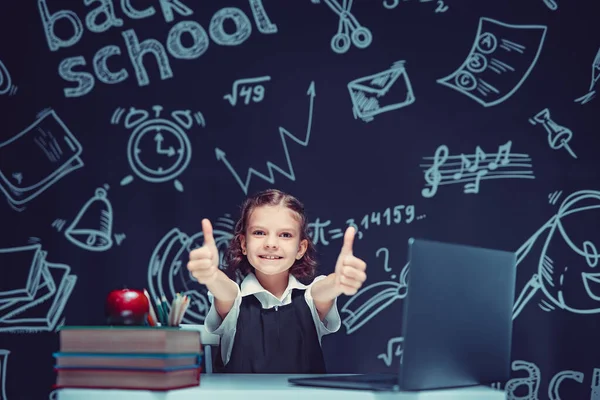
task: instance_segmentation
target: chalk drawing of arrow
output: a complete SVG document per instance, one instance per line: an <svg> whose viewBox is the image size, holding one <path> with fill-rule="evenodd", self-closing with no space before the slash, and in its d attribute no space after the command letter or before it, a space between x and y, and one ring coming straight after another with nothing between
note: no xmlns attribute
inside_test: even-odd
<svg viewBox="0 0 600 400"><path fill-rule="evenodd" d="M261 173L253 168L249 168L244 182L240 176L235 170L227 158L225 152L219 148L215 148L215 152L217 160L222 161L245 193L247 195L252 175L254 175L272 184L275 182L274 171L276 171L293 181L296 179L295 174L288 150L287 143L288 138L300 145L304 147L308 145L310 138L312 123L314 100L316 94L314 81L312 81L308 89L307 94L309 97L309 111L306 136L303 141L282 127L278 127L284 151L287 164L287 170L280 167L270 161L267 161L268 175Z"/></svg>

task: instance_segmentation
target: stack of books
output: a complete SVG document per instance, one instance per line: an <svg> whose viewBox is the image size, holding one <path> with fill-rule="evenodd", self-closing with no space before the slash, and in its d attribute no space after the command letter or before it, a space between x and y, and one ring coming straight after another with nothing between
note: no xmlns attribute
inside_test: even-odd
<svg viewBox="0 0 600 400"><path fill-rule="evenodd" d="M57 376L55 388L91 388L114 389L167 390L199 386L203 355L200 332L173 327L129 326L62 326L59 331L60 349L54 356L56 360L55 369Z"/></svg>

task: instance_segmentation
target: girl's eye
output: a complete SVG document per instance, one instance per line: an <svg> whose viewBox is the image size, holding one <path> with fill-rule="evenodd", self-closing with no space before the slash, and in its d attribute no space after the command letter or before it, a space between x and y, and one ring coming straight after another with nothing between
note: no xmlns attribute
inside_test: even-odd
<svg viewBox="0 0 600 400"><path fill-rule="evenodd" d="M260 235L264 233L263 231L257 230L252 233L255 235Z"/></svg>
<svg viewBox="0 0 600 400"><path fill-rule="evenodd" d="M291 238L293 236L289 233L282 233L282 236L287 238Z"/></svg>

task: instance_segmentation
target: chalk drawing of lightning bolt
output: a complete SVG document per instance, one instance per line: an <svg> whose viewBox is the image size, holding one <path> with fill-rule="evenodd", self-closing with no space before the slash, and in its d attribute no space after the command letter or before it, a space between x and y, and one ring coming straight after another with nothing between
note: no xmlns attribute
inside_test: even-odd
<svg viewBox="0 0 600 400"><path fill-rule="evenodd" d="M289 179L295 181L295 174L288 150L287 143L287 137L305 148L309 144L312 122L314 99L316 95L314 81L312 81L308 89L307 94L310 98L309 103L309 111L306 136L304 140L298 138L283 127L279 127L279 131L287 163L287 170L283 169L270 161L267 161L268 175L263 174L251 167L248 171L245 183L227 159L224 151L215 147L216 158L224 163L246 195L247 194L251 179L253 174L271 184L275 183L274 171L277 171Z"/></svg>

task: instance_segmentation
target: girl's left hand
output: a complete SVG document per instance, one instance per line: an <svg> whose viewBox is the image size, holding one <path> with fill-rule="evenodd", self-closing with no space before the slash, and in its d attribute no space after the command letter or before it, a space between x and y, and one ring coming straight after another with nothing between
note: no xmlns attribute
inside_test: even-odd
<svg viewBox="0 0 600 400"><path fill-rule="evenodd" d="M337 260L334 272L335 274L335 282L337 291L347 295L355 295L366 279L366 263L353 255L353 243L356 232L354 227L348 227L344 235L343 245Z"/></svg>

